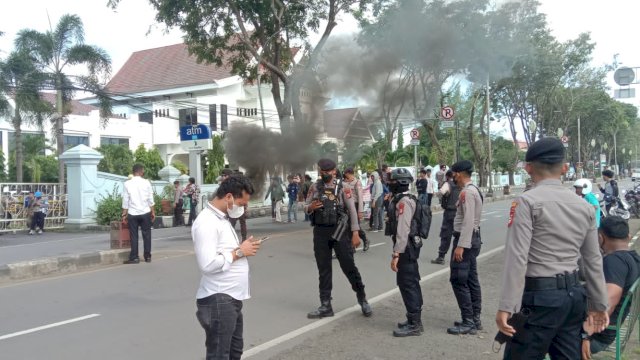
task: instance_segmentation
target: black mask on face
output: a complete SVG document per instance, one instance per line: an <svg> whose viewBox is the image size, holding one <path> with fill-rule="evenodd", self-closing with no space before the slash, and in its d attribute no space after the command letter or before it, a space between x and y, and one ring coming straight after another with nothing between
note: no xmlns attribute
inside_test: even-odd
<svg viewBox="0 0 640 360"><path fill-rule="evenodd" d="M330 174L321 174L322 181L325 183L329 183L333 178L334 177Z"/></svg>

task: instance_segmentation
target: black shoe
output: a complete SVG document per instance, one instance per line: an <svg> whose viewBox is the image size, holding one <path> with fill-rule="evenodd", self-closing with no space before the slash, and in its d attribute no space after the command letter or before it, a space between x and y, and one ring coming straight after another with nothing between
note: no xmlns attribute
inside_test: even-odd
<svg viewBox="0 0 640 360"><path fill-rule="evenodd" d="M151 257L147 257L146 259L145 257L145 262L148 263L152 262L151 261Z"/></svg>
<svg viewBox="0 0 640 360"><path fill-rule="evenodd" d="M370 242L367 238L363 238L363 252L365 252L369 250L370 246Z"/></svg>
<svg viewBox="0 0 640 360"><path fill-rule="evenodd" d="M334 312L333 312L330 300L322 300L321 303L320 307L318 309L307 314L308 319L318 319L326 317L330 317L334 316Z"/></svg>
<svg viewBox="0 0 640 360"><path fill-rule="evenodd" d="M475 324L472 319L464 319L461 325L452 327L447 329L447 333L449 334L456 335L464 335L469 334L473 335L477 334L477 330L475 326Z"/></svg>
<svg viewBox="0 0 640 360"><path fill-rule="evenodd" d="M366 317L370 317L372 314L373 313L370 305L366 299L363 300L358 302L361 307L361 310L364 316Z"/></svg>
<svg viewBox="0 0 640 360"><path fill-rule="evenodd" d="M474 321L473 319L476 328L478 331L482 331L483 329L481 321L479 316L477 317L474 316ZM455 321L454 324L454 326L461 326L463 323L463 321Z"/></svg>
<svg viewBox="0 0 640 360"><path fill-rule="evenodd" d="M140 262L139 258L134 258L136 259L130 259L123 262L123 264L139 264Z"/></svg>
<svg viewBox="0 0 640 360"><path fill-rule="evenodd" d="M431 260L432 265L433 264L444 265L445 263L445 261L443 257L440 256L433 260Z"/></svg>
<svg viewBox="0 0 640 360"><path fill-rule="evenodd" d="M398 323L398 329L393 331L393 337L421 336L424 330L421 320L421 313L407 313L407 321L403 323Z"/></svg>
<svg viewBox="0 0 640 360"><path fill-rule="evenodd" d="M397 323L397 327L400 329L404 328L410 325L408 319L407 321L399 323ZM424 330L422 323L420 321L419 328L422 333Z"/></svg>

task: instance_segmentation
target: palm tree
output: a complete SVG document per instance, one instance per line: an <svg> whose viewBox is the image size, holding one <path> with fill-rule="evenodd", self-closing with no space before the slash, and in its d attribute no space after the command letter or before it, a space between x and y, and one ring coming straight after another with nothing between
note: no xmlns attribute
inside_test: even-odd
<svg viewBox="0 0 640 360"><path fill-rule="evenodd" d="M39 91L47 76L39 71L27 53L13 51L5 62L0 64L0 91L14 99L14 105L12 109L6 99L0 102L0 111L10 118L15 131L16 182L23 182L23 166L24 158L23 151L22 124L37 124L41 129L45 118L53 112L52 105L42 98Z"/></svg>
<svg viewBox="0 0 640 360"><path fill-rule="evenodd" d="M105 122L110 112L110 101L101 90L101 80L106 80L111 70L111 60L107 53L100 47L84 44L84 29L82 21L77 15L66 14L61 17L55 28L43 33L33 30L24 29L19 32L15 42L17 49L29 52L37 64L48 76L51 83L56 91L56 113L53 119L56 138L57 155L60 156L64 151L64 117L70 113L69 104L73 94L77 90L93 92L100 99L101 109L101 116ZM68 66L85 66L89 74L81 76L72 76L65 73ZM64 183L64 164L59 161L59 183ZM105 77L100 79L101 74Z"/></svg>

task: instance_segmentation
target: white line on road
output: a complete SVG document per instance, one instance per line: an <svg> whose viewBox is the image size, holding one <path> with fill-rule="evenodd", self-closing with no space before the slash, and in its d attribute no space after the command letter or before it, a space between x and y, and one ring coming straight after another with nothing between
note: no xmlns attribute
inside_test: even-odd
<svg viewBox="0 0 640 360"><path fill-rule="evenodd" d="M483 215L490 215L496 213L498 213L498 211L493 211L489 212L485 212L481 214Z"/></svg>
<svg viewBox="0 0 640 360"><path fill-rule="evenodd" d="M63 321L42 326L30 329L9 334L0 336L0 340L4 340L15 337L32 333L39 331L72 323L81 321L100 316L100 314L92 314L80 317Z"/></svg>
<svg viewBox="0 0 640 360"><path fill-rule="evenodd" d="M356 305L336 313L334 317L324 318L290 332L254 347L248 350L243 353L243 358L248 358L270 349L292 339L345 317L353 313L361 311L360 306ZM370 304L374 304L399 293L399 289L395 288L368 300ZM450 268L445 268L422 277L420 282L422 283L450 272ZM478 259L488 257L504 249L504 245L478 255Z"/></svg>

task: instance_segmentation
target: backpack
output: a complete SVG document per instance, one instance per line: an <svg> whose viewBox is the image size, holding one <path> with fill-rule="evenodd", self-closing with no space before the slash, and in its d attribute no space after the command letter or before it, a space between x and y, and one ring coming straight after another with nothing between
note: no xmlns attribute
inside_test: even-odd
<svg viewBox="0 0 640 360"><path fill-rule="evenodd" d="M416 206L414 214L411 223L409 237L414 239L415 244L418 248L422 246L422 242L421 239L427 239L429 234L432 217L432 215L430 207L422 203L412 194L402 194L395 197L393 201L394 205L404 197L407 196L415 202ZM394 234L396 229L393 229ZM396 228L397 224L395 224Z"/></svg>

